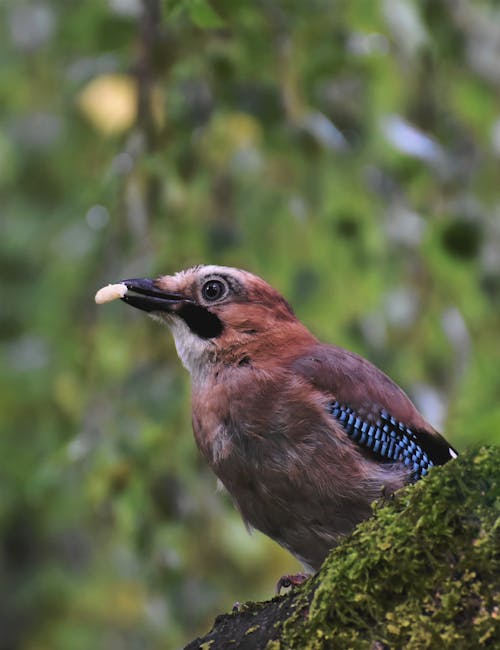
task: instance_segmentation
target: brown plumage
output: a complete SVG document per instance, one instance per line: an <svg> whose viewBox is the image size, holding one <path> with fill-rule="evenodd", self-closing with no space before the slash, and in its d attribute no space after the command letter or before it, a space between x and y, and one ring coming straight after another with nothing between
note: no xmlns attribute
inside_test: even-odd
<svg viewBox="0 0 500 650"><path fill-rule="evenodd" d="M128 291L121 299L165 321L173 333L178 353L192 377L193 430L197 444L212 469L228 490L247 525L261 530L298 557L308 569L318 569L330 548L370 514L372 501L425 474L432 465L444 463L457 454L445 440L427 423L403 391L383 373L362 357L334 346L322 344L298 321L285 299L265 281L243 270L214 266L201 266L154 280L125 280Z"/></svg>

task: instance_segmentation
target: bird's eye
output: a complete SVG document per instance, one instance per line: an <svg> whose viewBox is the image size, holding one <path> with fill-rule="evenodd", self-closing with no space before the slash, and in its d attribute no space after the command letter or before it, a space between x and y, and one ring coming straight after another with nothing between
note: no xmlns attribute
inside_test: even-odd
<svg viewBox="0 0 500 650"><path fill-rule="evenodd" d="M227 290L226 286L222 281L218 280L210 280L203 285L202 290L202 294L204 299L208 301L214 301L218 300L223 297Z"/></svg>

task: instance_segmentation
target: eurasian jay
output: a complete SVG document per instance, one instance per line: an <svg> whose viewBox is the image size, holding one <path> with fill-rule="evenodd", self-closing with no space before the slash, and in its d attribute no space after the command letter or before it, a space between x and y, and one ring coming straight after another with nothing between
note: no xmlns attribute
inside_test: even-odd
<svg viewBox="0 0 500 650"><path fill-rule="evenodd" d="M426 475L432 466L443 464L458 455L445 439L424 419L402 389L366 359L336 346L320 343L296 317L287 301L264 280L244 270L219 266L200 266L156 279L131 279L102 289L95 298L98 303L120 297L127 304L148 312L168 325L173 335L178 355L192 377L192 421L196 443L212 469L230 493L247 526L257 528L291 552L308 569L317 570L330 549L371 513L372 501Z"/></svg>

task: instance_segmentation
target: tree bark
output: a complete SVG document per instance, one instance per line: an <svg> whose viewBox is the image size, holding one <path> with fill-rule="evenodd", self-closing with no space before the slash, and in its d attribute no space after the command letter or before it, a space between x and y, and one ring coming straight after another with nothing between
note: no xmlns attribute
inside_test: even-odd
<svg viewBox="0 0 500 650"><path fill-rule="evenodd" d="M184 650L255 649L280 650L307 649L313 650L354 648L376 650L399 648L420 650L424 648L500 648L500 448L483 448L467 452L445 466L433 469L427 478L402 490L387 502L375 504L373 517L357 527L353 534L331 552L318 574L290 593L262 603L246 603L236 612L218 616L208 634L189 643Z"/></svg>

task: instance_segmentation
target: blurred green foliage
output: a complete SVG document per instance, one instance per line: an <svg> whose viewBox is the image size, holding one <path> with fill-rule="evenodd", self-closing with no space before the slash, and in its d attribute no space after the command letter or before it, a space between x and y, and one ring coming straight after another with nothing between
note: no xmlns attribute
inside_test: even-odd
<svg viewBox="0 0 500 650"><path fill-rule="evenodd" d="M351 348L370 358L403 385L426 415L459 447L498 439L500 426L500 229L498 183L500 148L500 17L497 2L462 0L337 0L237 2L233 0L115 0L82 2L5 0L0 9L0 194L1 198L0 431L0 647L6 649L175 648L206 629L213 615L240 600L271 596L276 578L297 568L292 558L258 533L250 537L196 451L190 430L189 384L165 329L119 303L99 308L92 301L96 289L109 281L169 272L201 262L241 266L263 276L289 297L301 319L321 338Z"/></svg>

